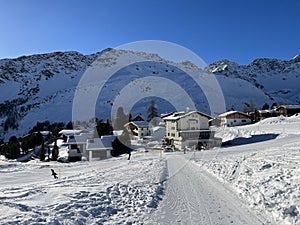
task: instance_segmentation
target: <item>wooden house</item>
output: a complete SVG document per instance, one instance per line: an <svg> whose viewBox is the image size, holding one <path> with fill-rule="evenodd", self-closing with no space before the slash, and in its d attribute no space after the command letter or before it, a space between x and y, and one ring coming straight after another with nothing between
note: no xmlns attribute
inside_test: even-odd
<svg viewBox="0 0 300 225"><path fill-rule="evenodd" d="M276 111L277 111L279 115L287 116L291 116L297 113L300 113L300 105L282 105L278 107L277 106Z"/></svg>
<svg viewBox="0 0 300 225"><path fill-rule="evenodd" d="M221 126L230 127L235 126L239 126L244 125L251 124L252 120L250 116L247 114L242 112L236 111L230 111L219 115L220 121L221 119Z"/></svg>

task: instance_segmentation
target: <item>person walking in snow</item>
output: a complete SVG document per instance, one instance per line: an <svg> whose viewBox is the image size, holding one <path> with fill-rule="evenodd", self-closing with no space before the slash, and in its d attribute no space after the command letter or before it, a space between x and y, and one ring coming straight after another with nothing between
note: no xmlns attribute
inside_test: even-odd
<svg viewBox="0 0 300 225"><path fill-rule="evenodd" d="M57 173L52 169L51 170L52 174L51 175L55 178L53 179L58 179Z"/></svg>

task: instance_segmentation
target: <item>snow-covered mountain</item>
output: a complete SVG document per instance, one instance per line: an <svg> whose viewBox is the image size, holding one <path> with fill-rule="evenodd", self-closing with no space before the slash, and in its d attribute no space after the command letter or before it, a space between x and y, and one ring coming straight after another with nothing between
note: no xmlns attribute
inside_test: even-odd
<svg viewBox="0 0 300 225"><path fill-rule="evenodd" d="M122 59L127 57L132 59L136 62L118 70L115 74L105 81L97 100L96 117L106 119L110 117L110 112L121 91L127 86L129 92L135 89L128 88L130 85L142 93L148 92L149 96L136 102L132 110L133 115L141 113L146 117L148 107L155 88L165 89L163 96L168 96L168 100L156 95L155 101L160 114L172 111L176 108L170 102L180 102L183 107L188 107L185 94L191 97L197 109L208 114L214 114L210 110L205 92L180 68L184 68L192 73L199 74L200 79L205 80L211 73L215 74L224 95L227 110L232 109L241 110L252 99L259 109L264 103L282 103L295 104L300 102L300 90L298 86L300 78L300 59L299 55L288 61L273 59L255 59L251 64L243 66L224 60L212 64L202 70L189 62L176 63L165 60L154 54L121 50L106 49L104 51L89 55L84 55L77 52L59 52L20 57L15 59L0 59L0 138L6 138L12 135L22 136L38 122L46 121L55 122L67 122L72 120L72 108L75 92L79 90L85 91L87 87L78 86L81 79L88 69L96 65L101 70L97 74L97 79L102 80L102 70L107 71ZM180 86L186 93L177 93L174 88L163 88L161 82L163 78L175 82L174 87ZM157 78L156 82L148 83L148 76ZM215 93L212 89L209 94L213 95Z"/></svg>
<svg viewBox="0 0 300 225"><path fill-rule="evenodd" d="M254 60L253 62L247 65L239 65L236 63L225 60L219 61L208 66L204 69L217 75L222 75L222 78L217 76L221 86L223 87L227 79L223 77L236 78L239 84L239 80L243 80L249 83L253 86L253 94L248 93L248 98L252 98L257 103L257 107L261 107L262 101L256 98L256 93L262 91L265 96L263 101L270 102L275 102L278 104L294 104L300 102L300 91L299 87L300 69L300 54L289 60L284 60L263 58ZM225 97L227 97L225 89Z"/></svg>

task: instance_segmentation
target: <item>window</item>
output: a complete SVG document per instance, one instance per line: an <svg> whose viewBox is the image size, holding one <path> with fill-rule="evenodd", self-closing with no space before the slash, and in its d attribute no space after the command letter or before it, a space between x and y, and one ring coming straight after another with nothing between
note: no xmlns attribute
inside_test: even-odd
<svg viewBox="0 0 300 225"><path fill-rule="evenodd" d="M77 147L77 144L71 144L71 149L77 149L78 145Z"/></svg>
<svg viewBox="0 0 300 225"><path fill-rule="evenodd" d="M243 118L242 122L246 122L245 118L244 120Z"/></svg>
<svg viewBox="0 0 300 225"><path fill-rule="evenodd" d="M174 137L175 137L175 133L171 133L171 136Z"/></svg>

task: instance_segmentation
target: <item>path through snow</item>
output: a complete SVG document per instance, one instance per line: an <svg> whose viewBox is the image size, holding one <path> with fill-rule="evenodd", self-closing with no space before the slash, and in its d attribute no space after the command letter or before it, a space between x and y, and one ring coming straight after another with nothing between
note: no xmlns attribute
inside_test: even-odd
<svg viewBox="0 0 300 225"><path fill-rule="evenodd" d="M157 211L153 214L149 220L149 224L204 224L208 225L235 224L255 225L263 224L235 195L231 193L229 189L208 174L203 169L181 155L170 154L167 159L169 174L169 178L167 182L164 199L159 206Z"/></svg>

